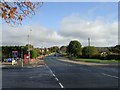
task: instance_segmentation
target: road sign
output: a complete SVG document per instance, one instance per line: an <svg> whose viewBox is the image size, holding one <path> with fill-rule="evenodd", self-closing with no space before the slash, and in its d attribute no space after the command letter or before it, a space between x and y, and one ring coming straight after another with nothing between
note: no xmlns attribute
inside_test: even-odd
<svg viewBox="0 0 120 90"><path fill-rule="evenodd" d="M12 58L8 58L7 61L7 62L11 62L12 60Z"/></svg>
<svg viewBox="0 0 120 90"><path fill-rule="evenodd" d="M13 58L17 58L18 56L18 51L12 51L12 54Z"/></svg>

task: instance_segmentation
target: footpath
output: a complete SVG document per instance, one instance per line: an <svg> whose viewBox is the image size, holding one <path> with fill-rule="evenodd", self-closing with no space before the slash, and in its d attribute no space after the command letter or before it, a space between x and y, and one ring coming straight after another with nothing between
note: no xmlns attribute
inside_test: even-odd
<svg viewBox="0 0 120 90"><path fill-rule="evenodd" d="M17 65L12 65L12 63L10 62L0 62L0 68L5 69L11 69L9 68L13 69L11 68L31 68L40 67L44 65L45 65L43 58L44 57L40 58L42 57L38 57L35 59L31 59L31 61L27 64L23 64L23 67L22 66L22 64L20 60Z"/></svg>
<svg viewBox="0 0 120 90"><path fill-rule="evenodd" d="M77 64L87 65L92 66L113 66L118 67L119 63L98 63L86 62L82 61L74 60L64 57L59 57L58 60L65 62L67 62Z"/></svg>

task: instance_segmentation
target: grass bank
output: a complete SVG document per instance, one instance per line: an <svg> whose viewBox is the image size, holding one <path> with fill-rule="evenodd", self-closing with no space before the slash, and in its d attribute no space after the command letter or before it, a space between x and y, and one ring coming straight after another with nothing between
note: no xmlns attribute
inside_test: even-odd
<svg viewBox="0 0 120 90"><path fill-rule="evenodd" d="M120 62L120 60L106 60L98 59L94 59L84 58L72 57L67 56L67 54L63 53L65 54L60 55L63 57L68 58L72 60L79 61L87 62L98 63L116 63Z"/></svg>
<svg viewBox="0 0 120 90"><path fill-rule="evenodd" d="M80 58L72 57L72 60L81 61L87 62L100 63L116 63L120 62L119 60L107 60L95 59L89 59L85 58L87 59L83 58Z"/></svg>

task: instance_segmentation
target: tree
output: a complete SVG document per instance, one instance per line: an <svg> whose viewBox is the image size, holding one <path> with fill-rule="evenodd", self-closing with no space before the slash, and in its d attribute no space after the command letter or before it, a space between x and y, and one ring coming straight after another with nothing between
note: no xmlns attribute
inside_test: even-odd
<svg viewBox="0 0 120 90"><path fill-rule="evenodd" d="M59 48L58 46L55 46L51 47L50 51L51 49L51 52L56 52L60 49Z"/></svg>
<svg viewBox="0 0 120 90"><path fill-rule="evenodd" d="M93 46L87 46L83 48L82 51L82 55L85 57L91 57L98 54L98 53L97 49Z"/></svg>
<svg viewBox="0 0 120 90"><path fill-rule="evenodd" d="M30 51L30 55L31 53L30 57L33 58L35 58L40 55L38 53L37 51L33 49L33 50Z"/></svg>
<svg viewBox="0 0 120 90"><path fill-rule="evenodd" d="M32 15L34 15L37 9L42 6L43 2L32 2L28 0L16 0L16 2L6 2L6 0L1 0L0 3L0 11L1 9L0 13L0 17L2 17L2 18L6 23L13 24L21 24L21 20L22 21L24 17L28 16L29 17Z"/></svg>
<svg viewBox="0 0 120 90"><path fill-rule="evenodd" d="M68 46L67 49L67 51L68 55L77 56L79 56L81 52L81 43L80 42L75 40L76 41L71 41Z"/></svg>
<svg viewBox="0 0 120 90"><path fill-rule="evenodd" d="M116 46L112 48L112 52L120 54L120 45L116 45Z"/></svg>
<svg viewBox="0 0 120 90"><path fill-rule="evenodd" d="M2 58L2 47L0 45L0 62Z"/></svg>
<svg viewBox="0 0 120 90"><path fill-rule="evenodd" d="M21 49L23 47L23 54L28 54L28 47L27 46L21 46Z"/></svg>
<svg viewBox="0 0 120 90"><path fill-rule="evenodd" d="M61 46L60 49L61 52L66 53L67 49L67 46Z"/></svg>

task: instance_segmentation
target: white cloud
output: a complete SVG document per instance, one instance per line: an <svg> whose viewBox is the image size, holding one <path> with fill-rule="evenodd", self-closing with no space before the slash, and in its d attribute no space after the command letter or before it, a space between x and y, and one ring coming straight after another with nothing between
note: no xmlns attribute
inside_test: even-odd
<svg viewBox="0 0 120 90"><path fill-rule="evenodd" d="M61 20L60 28L57 31L49 29L45 27L36 24L29 26L31 27L26 26L18 27L10 27L6 25L3 25L2 32L2 45L24 45L28 43L28 37L27 37L30 32L30 27L31 29L31 44L32 44L36 47L49 47L55 45L60 45L58 46L64 45L68 45L71 40L79 40L83 46L86 46L88 42L87 40L89 36L91 39L91 45L98 46L116 46L114 45L118 44L118 25L117 21L115 22L107 22L104 17L104 19L99 18L99 17L97 18L93 21L88 20L83 18L81 18L81 16L77 14L72 14L71 16L65 17Z"/></svg>
<svg viewBox="0 0 120 90"><path fill-rule="evenodd" d="M118 44L118 25L117 21L115 22L107 22L104 17L104 19L97 18L93 21L89 21L80 17L79 15L70 15L72 16L65 17L61 22L61 26L60 31L59 31L62 36L66 37L70 37L79 39L83 45L87 45L87 38L90 37L91 39L91 41L92 45L97 46L112 46Z"/></svg>
<svg viewBox="0 0 120 90"><path fill-rule="evenodd" d="M58 34L56 31L48 29L39 25L33 25L29 27L28 26L16 27L18 28L12 27L8 27L7 25L3 25L2 32L2 45L26 45L28 42L28 34L31 35L30 39L30 43L34 45L36 47L49 47L55 45L64 45L62 44L66 43L67 38L64 37ZM30 33L30 29L32 30Z"/></svg>

